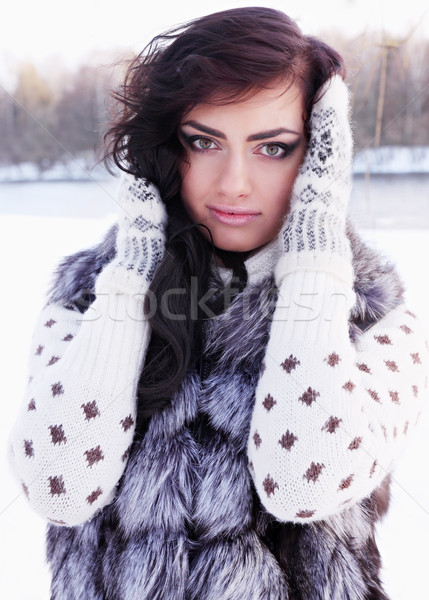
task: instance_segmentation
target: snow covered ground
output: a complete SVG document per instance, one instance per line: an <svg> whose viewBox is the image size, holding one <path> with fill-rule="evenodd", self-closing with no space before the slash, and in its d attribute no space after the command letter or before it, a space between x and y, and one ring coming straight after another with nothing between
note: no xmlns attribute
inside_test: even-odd
<svg viewBox="0 0 429 600"><path fill-rule="evenodd" d="M49 596L49 574L44 562L44 523L28 506L26 499L10 473L6 461L6 440L23 393L26 380L26 361L34 322L42 305L50 276L60 257L96 243L116 217L113 212L97 218L35 216L24 214L0 214L0 254L2 258L3 292L0 297L1 330L0 361L2 368L0 381L3 410L0 422L0 476L2 483L0 502L0 596L9 600L47 600ZM429 533L429 476L424 461L429 454L429 409L422 416L406 453L399 463L394 475L391 510L379 528L378 539L384 563L383 578L391 600L420 600L428 597L426 576ZM426 263L429 252L429 229L416 227L412 229L391 229L363 230L363 235L386 252L397 264L408 287L407 298L410 307L424 318L427 331L429 331L429 312L428 308L429 286Z"/></svg>

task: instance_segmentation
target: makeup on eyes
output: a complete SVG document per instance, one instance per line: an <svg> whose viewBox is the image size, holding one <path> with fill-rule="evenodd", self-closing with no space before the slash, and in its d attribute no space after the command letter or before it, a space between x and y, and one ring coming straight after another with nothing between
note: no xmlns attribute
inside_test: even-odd
<svg viewBox="0 0 429 600"><path fill-rule="evenodd" d="M283 150L283 154L279 155L270 155L261 153L262 156L272 160L280 160L291 155L300 144L302 139L301 136L291 143L287 143L273 140L270 141L266 141L258 146L258 150L268 147L275 146ZM206 140L216 145L216 140L211 139L210 136L198 134L187 134L184 130L180 130L181 135L189 149L194 152L204 153L214 148L199 148L193 143L199 140ZM253 140L256 136L250 136ZM264 138L263 134L260 135Z"/></svg>
<svg viewBox="0 0 429 600"><path fill-rule="evenodd" d="M275 155L263 154L265 157L275 159L281 159L291 155L300 144L301 142L301 138L298 139L291 143L287 144L283 142L271 141L273 142L265 142L260 148L272 146L277 146L284 150L284 154L279 156Z"/></svg>

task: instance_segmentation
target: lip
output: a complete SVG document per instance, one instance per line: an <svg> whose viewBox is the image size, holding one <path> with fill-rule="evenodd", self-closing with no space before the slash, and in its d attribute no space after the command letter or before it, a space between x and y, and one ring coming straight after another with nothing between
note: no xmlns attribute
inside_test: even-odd
<svg viewBox="0 0 429 600"><path fill-rule="evenodd" d="M259 211L251 210L245 207L231 207L224 205L211 205L207 207L209 208L222 213L231 214L231 213L243 215L255 215L259 214Z"/></svg>
<svg viewBox="0 0 429 600"><path fill-rule="evenodd" d="M227 212L221 211L212 207L208 207L210 212L212 216L220 222L224 224L230 225L234 225L238 226L247 224L253 221L258 217L259 213L253 212Z"/></svg>
<svg viewBox="0 0 429 600"><path fill-rule="evenodd" d="M252 210L246 207L236 206L233 207L221 205L210 205L208 208L211 214L215 219L224 224L238 226L247 224L255 220L260 214L258 211Z"/></svg>

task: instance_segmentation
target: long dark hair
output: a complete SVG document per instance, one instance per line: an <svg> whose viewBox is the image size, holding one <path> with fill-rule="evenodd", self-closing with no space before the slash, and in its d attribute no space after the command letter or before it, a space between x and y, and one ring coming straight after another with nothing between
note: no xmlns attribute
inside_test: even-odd
<svg viewBox="0 0 429 600"><path fill-rule="evenodd" d="M334 73L345 75L343 60L336 51L317 38L303 35L296 23L282 12L267 8L253 7L232 9L205 16L156 36L140 54L130 62L123 85L112 94L119 110L104 136L107 146L104 160L107 166L113 162L121 169L138 177L146 177L157 186L166 205L169 218L166 253L151 284L151 290L159 302L169 288L186 289L186 294L176 295L171 313L186 315L185 320L173 320L158 310L149 319L152 331L151 341L139 386L139 410L147 417L164 407L180 384L187 370L197 362L201 353L201 327L205 315L198 314L196 319L190 313L192 278L198 282L197 300L207 294L213 254L221 255L222 261L231 268L239 283L235 293L239 293L246 283L245 255L223 252L213 247L184 213L180 196L181 179L179 165L186 157L177 135L179 124L185 113L193 107L207 101L225 104L242 100L279 79L285 81L285 89L294 82L303 93L305 131L308 138L308 121L318 89ZM218 299L213 299L214 312L221 310Z"/></svg>

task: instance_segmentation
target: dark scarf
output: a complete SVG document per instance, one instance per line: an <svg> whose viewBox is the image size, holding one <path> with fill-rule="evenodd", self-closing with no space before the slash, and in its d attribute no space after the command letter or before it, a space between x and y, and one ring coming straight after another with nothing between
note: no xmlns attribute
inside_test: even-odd
<svg viewBox="0 0 429 600"><path fill-rule="evenodd" d="M137 431L115 501L84 525L70 528L47 525L47 553L52 572L52 600L387 600L378 576L381 563L374 536L376 523L388 510L390 476L366 499L325 520L306 524L280 523L263 508L255 491L248 468L246 449L255 391L269 333L269 314L274 310L275 298L267 292L274 288L273 275L269 273L261 282L247 285L225 312L208 322L204 331L205 367L203 380L198 369L189 371L168 408L152 416L144 432ZM352 340L402 301L403 288L392 264L366 245L349 225L348 234L352 245L357 303L350 326ZM83 312L94 298L94 281L100 270L114 257L116 229L114 225L99 245L64 258L57 268L49 294L49 302L76 302ZM251 321L242 318L244 302L247 315L252 315Z"/></svg>

